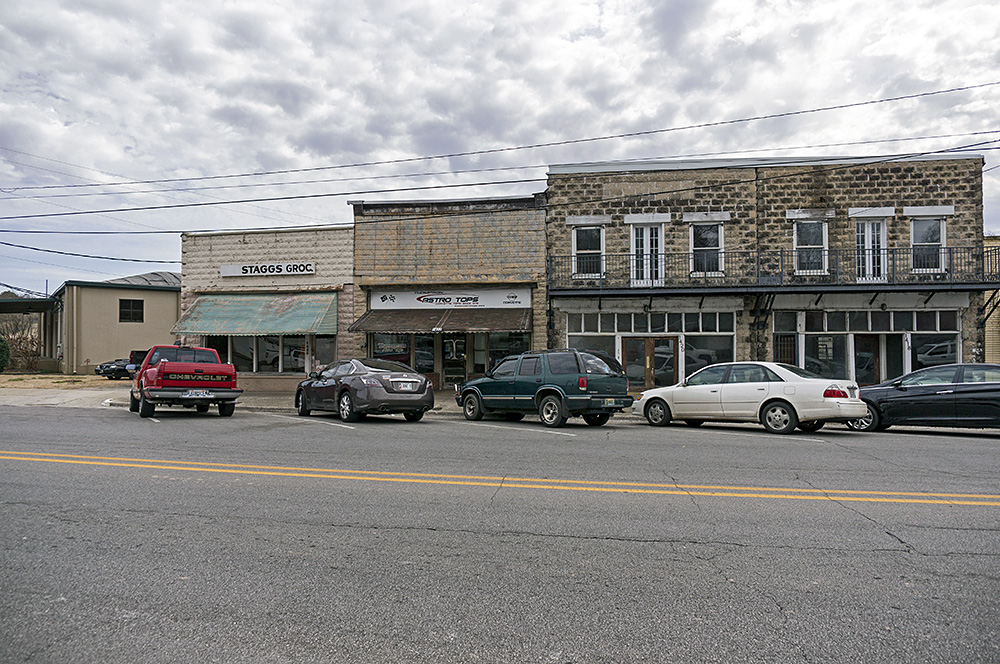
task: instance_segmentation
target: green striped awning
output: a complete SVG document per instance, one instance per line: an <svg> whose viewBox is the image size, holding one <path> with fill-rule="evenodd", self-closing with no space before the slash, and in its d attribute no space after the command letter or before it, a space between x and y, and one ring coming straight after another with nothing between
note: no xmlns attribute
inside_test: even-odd
<svg viewBox="0 0 1000 664"><path fill-rule="evenodd" d="M172 334L228 335L237 336L288 334L337 334L337 293L320 293L301 293L285 295L203 295L185 312L171 330Z"/></svg>

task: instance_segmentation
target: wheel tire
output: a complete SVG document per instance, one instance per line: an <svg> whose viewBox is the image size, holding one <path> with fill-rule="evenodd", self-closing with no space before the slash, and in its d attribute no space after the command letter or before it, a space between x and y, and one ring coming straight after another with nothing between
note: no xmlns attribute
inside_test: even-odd
<svg viewBox="0 0 1000 664"><path fill-rule="evenodd" d="M649 402L644 410L644 415L648 423L654 426L664 426L671 421L671 414L668 406L662 399L654 399Z"/></svg>
<svg viewBox="0 0 1000 664"><path fill-rule="evenodd" d="M416 422L420 421L423 417L424 413L423 411L413 411L409 412L405 412L404 417L407 421L412 422Z"/></svg>
<svg viewBox="0 0 1000 664"><path fill-rule="evenodd" d="M813 421L805 422L801 422L797 425L800 430L804 432L811 433L820 430L825 425L824 421L815 420Z"/></svg>
<svg viewBox="0 0 1000 664"><path fill-rule="evenodd" d="M702 420L685 420L685 424L691 427L696 427L700 426L705 422Z"/></svg>
<svg viewBox="0 0 1000 664"><path fill-rule="evenodd" d="M505 420L513 422L523 420L524 417L524 413L505 413L503 416Z"/></svg>
<svg viewBox="0 0 1000 664"><path fill-rule="evenodd" d="M155 412L155 404L147 401L141 387L140 388L139 406L138 411L141 418L148 418L153 416Z"/></svg>
<svg viewBox="0 0 1000 664"><path fill-rule="evenodd" d="M792 432L798 426L798 417L793 407L785 401L775 401L766 405L762 411L760 421L767 431L778 434L787 434Z"/></svg>
<svg viewBox="0 0 1000 664"><path fill-rule="evenodd" d="M310 416L311 410L306 407L306 401L304 392L300 390L296 393L295 402L297 414L300 416Z"/></svg>
<svg viewBox="0 0 1000 664"><path fill-rule="evenodd" d="M359 415L355 409L351 395L349 391L344 391L338 400L338 408L342 422L356 422L360 419Z"/></svg>
<svg viewBox="0 0 1000 664"><path fill-rule="evenodd" d="M130 390L129 403L129 412L138 412L140 404L139 399L134 396Z"/></svg>
<svg viewBox="0 0 1000 664"><path fill-rule="evenodd" d="M235 410L235 402L224 402L218 404L218 409L220 417L231 417Z"/></svg>
<svg viewBox="0 0 1000 664"><path fill-rule="evenodd" d="M881 424L881 418L877 410L873 405L866 402L867 410L867 414L863 417L855 420L851 420L846 423L848 428L855 431L860 431L867 432L881 430L888 427Z"/></svg>
<svg viewBox="0 0 1000 664"><path fill-rule="evenodd" d="M196 411L199 413L204 413L208 412L209 408L209 405L205 404L203 405L196 405Z"/></svg>
<svg viewBox="0 0 1000 664"><path fill-rule="evenodd" d="M545 426L555 428L560 427L566 422L567 418L563 414L562 402L560 398L554 395L550 395L543 398L539 405L539 416L541 421Z"/></svg>
<svg viewBox="0 0 1000 664"><path fill-rule="evenodd" d="M593 414L584 414L583 418L586 423L591 426L602 426L608 422L611 417L611 413L595 413Z"/></svg>
<svg viewBox="0 0 1000 664"><path fill-rule="evenodd" d="M463 398L462 405L465 418L470 421L477 421L483 419L483 411L481 399L476 393L469 393Z"/></svg>

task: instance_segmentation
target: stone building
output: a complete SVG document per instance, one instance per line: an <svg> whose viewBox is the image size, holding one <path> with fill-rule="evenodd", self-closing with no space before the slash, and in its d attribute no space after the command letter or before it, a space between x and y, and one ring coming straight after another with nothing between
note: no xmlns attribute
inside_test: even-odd
<svg viewBox="0 0 1000 664"><path fill-rule="evenodd" d="M855 379L861 384L876 383L929 364L984 358L983 293L996 279L995 259L983 253L982 156L945 154L916 157L759 159L594 163L550 167L545 228L549 279L549 346L597 347L620 357L636 387L670 384L711 362L738 359L779 360L828 376Z"/></svg>
<svg viewBox="0 0 1000 664"><path fill-rule="evenodd" d="M297 230L239 231L182 234L182 315L172 329L184 342L215 348L225 360L233 363L241 374L240 381L249 390L289 390L310 371L351 353L355 345L346 329L353 319L353 229L344 225Z"/></svg>
<svg viewBox="0 0 1000 664"><path fill-rule="evenodd" d="M436 389L482 374L501 357L546 345L545 207L543 194L516 198L459 200L384 202L354 201L354 307L358 318L352 326L359 355L400 360L432 378Z"/></svg>

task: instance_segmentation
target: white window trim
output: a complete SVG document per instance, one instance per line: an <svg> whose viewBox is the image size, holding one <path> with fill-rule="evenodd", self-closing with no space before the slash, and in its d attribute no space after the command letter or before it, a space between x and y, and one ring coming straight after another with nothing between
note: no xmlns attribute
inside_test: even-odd
<svg viewBox="0 0 1000 664"><path fill-rule="evenodd" d="M828 234L829 226L826 219L812 218L798 218L793 221L793 229L794 273L797 275L829 275L829 270L828 262L829 254L829 247ZM822 224L822 247L820 247L822 254L822 266L820 270L800 270L798 258L799 243L798 238L798 227L799 223L818 223ZM806 249L814 249L817 247L807 245Z"/></svg>
<svg viewBox="0 0 1000 664"><path fill-rule="evenodd" d="M725 267L724 234L725 225L721 219L717 220L704 220L689 223L689 243L690 263L689 267L691 276L724 276L725 272ZM718 271L708 272L695 272L694 226L707 225L718 226L719 230L719 244L718 248L719 258L719 267ZM690 215L685 213L684 217L685 221L689 221L689 216L694 217L701 214L710 215L714 213L695 213ZM725 215L728 220L728 213L719 213Z"/></svg>
<svg viewBox="0 0 1000 664"><path fill-rule="evenodd" d="M665 282L665 270L666 266L664 248L666 227L664 222L657 223L629 221L627 216L626 221L630 229L630 272L631 286L636 287L650 287L663 286ZM636 257L638 253L636 247L636 236L639 228L644 229L655 228L659 229L659 245L656 255L656 261L658 275L655 279L644 274L638 274ZM652 264L652 256L647 245L643 254L646 258L644 262L645 270L649 271ZM669 215L629 215L629 217L660 217L665 216L669 218ZM648 234L646 236L648 242Z"/></svg>
<svg viewBox="0 0 1000 664"><path fill-rule="evenodd" d="M947 217L938 215L906 215L912 217L910 221L910 241L911 259L912 261L913 251L918 245L914 244L914 220L921 220L936 219L940 227L941 239L939 250L939 263L937 268L915 268L911 263L911 272L915 274L926 274L943 273L947 272L947 254L946 250L947 244ZM911 210L915 208L904 208L904 210L910 209ZM930 246L928 245L919 245L920 246Z"/></svg>
<svg viewBox="0 0 1000 664"><path fill-rule="evenodd" d="M582 223L571 226L572 270L572 278L576 279L593 278L602 278L606 269L605 260L606 251L605 234L605 225L602 223ZM577 239L576 232L577 228L593 228L598 227L600 231L600 273L582 273L578 271L577 266L578 257L577 248ZM602 219L607 219L604 217L596 217ZM569 219L567 219L567 225L569 225ZM593 255L588 253L587 256Z"/></svg>

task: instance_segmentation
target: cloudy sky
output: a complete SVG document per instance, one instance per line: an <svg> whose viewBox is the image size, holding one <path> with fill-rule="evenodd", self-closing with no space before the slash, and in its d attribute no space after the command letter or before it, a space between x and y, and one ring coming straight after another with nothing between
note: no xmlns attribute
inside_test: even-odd
<svg viewBox="0 0 1000 664"><path fill-rule="evenodd" d="M995 0L720 0L380 1L345 0L5 0L0 3L0 268L0 283L48 293L68 279L101 280L156 270L180 270L180 261L180 235L138 232L274 227L349 223L348 201L518 195L543 190L546 165L598 160L706 156L860 155L914 153L970 146L985 157L985 231L1000 234L1000 172L995 141L1000 140L1000 10ZM898 97L908 99L750 122L731 121ZM68 256L51 251L150 261L130 262ZM128 234L65 234L51 231L116 231ZM643 136L579 140L669 129Z"/></svg>

